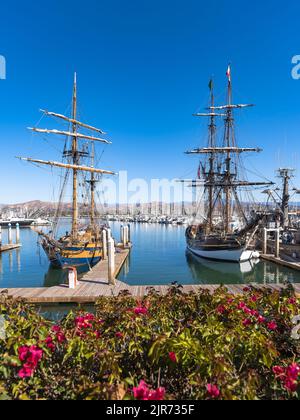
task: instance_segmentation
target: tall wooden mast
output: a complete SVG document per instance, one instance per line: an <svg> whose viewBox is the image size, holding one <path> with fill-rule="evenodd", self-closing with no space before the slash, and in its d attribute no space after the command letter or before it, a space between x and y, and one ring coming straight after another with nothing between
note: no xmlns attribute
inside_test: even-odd
<svg viewBox="0 0 300 420"><path fill-rule="evenodd" d="M95 225L96 206L95 205L95 195L97 180L93 171L91 174L91 180L87 181L90 185L91 197L90 216L90 222L92 227L96 226ZM93 142L92 144L91 157L91 166L93 169L95 162L95 146Z"/></svg>
<svg viewBox="0 0 300 420"><path fill-rule="evenodd" d="M74 165L79 165L78 142L76 134L77 134L77 122L76 124L77 116L77 76L75 72L74 78L73 99L72 114L72 118L74 121L72 124L72 134L73 132L72 141L72 156ZM78 194L77 173L78 175L77 169L73 169L73 200L72 231L72 238L76 241L78 234Z"/></svg>
<svg viewBox="0 0 300 420"><path fill-rule="evenodd" d="M231 184L231 154L230 149L228 149L226 161L226 170L225 177L228 184L225 189L225 233L230 233L231 208L231 189L229 185ZM230 107L232 103L232 93L231 74L230 65L227 72L228 80L228 98L227 102L228 104L227 115L225 121L225 146L229 148L234 145L231 144L231 132L233 121L233 117L232 110Z"/></svg>
<svg viewBox="0 0 300 420"><path fill-rule="evenodd" d="M209 203L208 222L209 232L213 231L213 219L214 197L214 189L213 185L214 181L215 161L215 155L216 154L212 153L209 158L209 183L212 185L209 187ZM214 148L216 145L215 138L216 132L215 115L212 113L211 117L209 129L210 135L209 143L209 147ZM213 79L211 79L209 87L210 87L211 97L211 107L214 107L214 92Z"/></svg>

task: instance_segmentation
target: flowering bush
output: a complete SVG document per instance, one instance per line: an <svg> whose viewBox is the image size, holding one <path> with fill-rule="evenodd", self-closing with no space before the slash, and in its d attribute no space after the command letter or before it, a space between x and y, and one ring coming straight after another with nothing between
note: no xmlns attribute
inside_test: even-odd
<svg viewBox="0 0 300 420"><path fill-rule="evenodd" d="M32 306L9 298L6 294L0 295L0 314L6 318L6 338L0 341L0 399L133 399L140 400L223 399L227 400L250 399L298 399L300 395L300 342L292 338L293 318L300 313L300 304L291 285L281 292L259 291L253 288L246 288L243 296L233 296L222 286L213 294L203 290L198 293L183 294L180 286L172 286L166 296L158 295L152 288L144 299L138 301L127 293L114 297L99 299L93 315L80 309L67 315L57 326L40 316Z"/></svg>

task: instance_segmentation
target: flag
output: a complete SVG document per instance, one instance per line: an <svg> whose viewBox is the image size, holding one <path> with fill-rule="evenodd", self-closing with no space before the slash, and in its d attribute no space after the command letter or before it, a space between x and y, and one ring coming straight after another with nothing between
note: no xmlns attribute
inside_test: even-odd
<svg viewBox="0 0 300 420"><path fill-rule="evenodd" d="M211 79L208 86L211 92L213 90L214 86L213 79Z"/></svg>
<svg viewBox="0 0 300 420"><path fill-rule="evenodd" d="M226 74L229 81L230 84L231 82L231 67L229 63L228 68Z"/></svg>

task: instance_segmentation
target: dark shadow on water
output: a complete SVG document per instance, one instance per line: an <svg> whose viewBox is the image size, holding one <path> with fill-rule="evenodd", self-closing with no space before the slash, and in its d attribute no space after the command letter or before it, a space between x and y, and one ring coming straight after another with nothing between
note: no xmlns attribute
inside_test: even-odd
<svg viewBox="0 0 300 420"><path fill-rule="evenodd" d="M68 275L68 271L67 269L63 269L55 268L50 265L47 273L45 274L44 279L44 287L50 287L57 286L63 284L67 284ZM86 273L86 269L85 269L81 267L77 267L77 271L79 279L82 276Z"/></svg>

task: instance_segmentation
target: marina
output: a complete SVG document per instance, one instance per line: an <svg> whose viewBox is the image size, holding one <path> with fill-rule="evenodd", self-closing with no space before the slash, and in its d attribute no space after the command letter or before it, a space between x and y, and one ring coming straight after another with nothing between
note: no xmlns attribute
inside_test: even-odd
<svg viewBox="0 0 300 420"><path fill-rule="evenodd" d="M193 285L198 286L204 285L229 284L243 285L248 284L283 284L287 282L300 283L300 273L291 262L286 267L280 264L270 255L264 259L247 262L241 264L218 262L198 258L186 252L186 248L184 235L185 227L168 225L131 223L131 239L133 244L130 254L122 266L117 279L128 286L167 286L175 282L187 286ZM46 288L68 283L66 270L52 269L49 265L47 257L43 252L37 242L37 233L31 229L21 229L22 248L3 253L0 257L0 289L13 288ZM111 222L112 235L120 239L120 229L123 223ZM65 221L60 228L60 233L68 230L70 226L70 221ZM7 234L3 229L4 238Z"/></svg>
<svg viewBox="0 0 300 420"><path fill-rule="evenodd" d="M29 303L42 304L64 304L68 303L85 304L96 303L100 297L108 297L117 296L122 292L128 292L134 297L141 298L146 296L150 289L154 289L158 293L164 295L169 289L171 285L163 285L159 286L155 285L129 285L116 279L115 284L110 284L108 276L108 260L99 262L89 273L82 276L75 289L71 289L65 284L47 288L20 288L0 289L0 293L7 293L9 296L22 299ZM117 277L130 256L130 249L117 248L116 251L114 276ZM220 287L220 283L210 285L186 285L182 287L183 293L198 292L201 290L207 290L212 293ZM235 295L239 295L244 293L245 285L231 284L226 284L227 291ZM256 289L267 288L272 291L277 291L284 288L284 285L270 283L265 285L255 285ZM300 297L300 284L294 284L296 295Z"/></svg>
<svg viewBox="0 0 300 420"><path fill-rule="evenodd" d="M1 9L0 94L1 183L0 196L0 400L91 400L102 401L100 416L119 414L142 418L200 414L200 400L300 400L300 121L299 107L300 56L297 32L300 2L290 0L285 8L277 2L234 0L229 4L223 0L132 1L64 0L44 5L5 1Z"/></svg>

